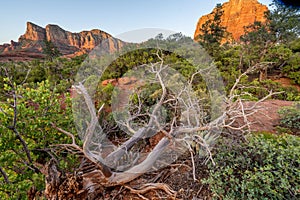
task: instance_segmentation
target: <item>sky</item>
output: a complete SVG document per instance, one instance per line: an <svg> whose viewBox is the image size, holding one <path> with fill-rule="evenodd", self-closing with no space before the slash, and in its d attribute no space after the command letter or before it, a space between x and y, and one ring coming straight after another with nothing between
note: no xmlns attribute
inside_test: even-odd
<svg viewBox="0 0 300 200"><path fill-rule="evenodd" d="M107 32L116 37L122 33L139 29L152 28L168 30L175 32L180 32L187 36L193 37L197 21L202 15L210 13L217 3L223 3L229 0L0 0L0 25L1 29L0 40L0 44L8 43L12 40L17 41L20 35L24 34L26 29L26 22L29 21L38 25L44 27L48 24L56 24L66 30L73 32L79 32L84 30L99 29ZM258 1L268 6L271 2L271 0L260 0Z"/></svg>

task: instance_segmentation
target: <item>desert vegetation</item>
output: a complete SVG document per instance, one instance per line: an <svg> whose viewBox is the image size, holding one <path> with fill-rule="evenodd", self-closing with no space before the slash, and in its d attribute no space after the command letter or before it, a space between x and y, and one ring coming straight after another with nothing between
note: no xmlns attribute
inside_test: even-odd
<svg viewBox="0 0 300 200"><path fill-rule="evenodd" d="M104 55L100 58L92 54L69 58L59 57L60 53L50 41L46 41L44 51L46 59L23 62L1 62L0 81L0 141L0 199L191 199L195 198L212 199L298 199L300 195L299 167L300 161L299 156L300 111L299 107L300 93L300 66L299 9L287 7L274 0L273 5L274 9L266 14L268 20L264 23L257 22L245 28L245 34L237 41L223 41L229 35L220 23L221 10L218 5L215 18L202 26L204 35L199 37L200 46L190 38L178 33L165 38L161 34L142 44L132 44L124 45L125 53ZM270 100L281 100L290 105L277 111L279 118L274 131L253 129L253 124L258 123L264 124L264 118L254 122L251 117L259 113L264 113L266 118L270 117L259 104ZM176 46L176 51L171 51Z"/></svg>

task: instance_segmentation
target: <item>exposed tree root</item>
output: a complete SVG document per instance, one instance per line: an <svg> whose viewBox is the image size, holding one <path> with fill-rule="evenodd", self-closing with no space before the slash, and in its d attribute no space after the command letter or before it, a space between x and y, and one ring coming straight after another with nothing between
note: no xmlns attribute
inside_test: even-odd
<svg viewBox="0 0 300 200"><path fill-rule="evenodd" d="M91 162L88 162L84 159L81 161L84 162L78 170L80 170L73 173L68 173L64 174L58 169L57 164L52 160L48 163L46 175L46 188L44 192L46 198L55 200L66 199L72 199L76 200L83 199L108 199L104 196L105 192L115 188L121 187L117 193L113 196L116 198L125 190L123 189L128 189L130 193L136 195L141 199L148 199L144 195L150 192L154 192L159 196L157 190L161 190L172 199L176 197L177 192L171 189L170 186L164 183L147 183L137 188L133 188L129 186L131 182L127 183L128 185L120 184L113 187L106 187L105 182L102 182L102 174L98 167Z"/></svg>
<svg viewBox="0 0 300 200"><path fill-rule="evenodd" d="M162 183L148 183L143 185L139 188L137 189L134 189L128 186L123 186L128 189L129 189L131 193L136 194L140 196L141 195L149 192L155 190L162 190L167 193L170 197L176 197L177 192L173 190L169 187L169 185Z"/></svg>

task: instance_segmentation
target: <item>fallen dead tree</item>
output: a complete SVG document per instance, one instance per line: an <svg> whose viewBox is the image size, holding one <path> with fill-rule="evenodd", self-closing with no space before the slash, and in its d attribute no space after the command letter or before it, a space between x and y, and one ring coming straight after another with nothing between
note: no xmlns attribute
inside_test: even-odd
<svg viewBox="0 0 300 200"><path fill-rule="evenodd" d="M145 198L143 194L155 190L160 190L164 192L169 196L175 198L177 194L168 185L161 183L145 183L136 188L130 188L130 182L136 179L149 171L164 167L177 159L176 155L168 151L173 151L179 154L183 152L190 151L192 163L193 173L195 173L195 169L192 146L196 142L200 147L204 156L213 162L212 156L210 152L215 140L221 133L225 133L241 137L246 133L250 131L252 122L248 118L258 112L258 104L267 99L275 93L271 92L264 98L250 106L244 106L244 101L240 98L241 94L237 95L235 91L239 85L240 79L247 74L250 70L244 73L239 77L231 90L229 95L220 105L224 106L222 113L212 121L202 120L207 117L207 113L199 106L201 99L196 98L190 91L192 82L192 78L187 85L178 84L178 80L174 79L171 84L175 84L176 93L169 90L170 86L170 81L176 75L167 71L161 58L161 62L149 65L147 69L154 75L161 88L161 94L158 103L152 108L150 113L143 111L141 102L129 105L130 118L119 118L118 123L126 130L130 132L132 136L120 146L114 147L105 140L101 134L99 136L98 117L97 113L101 112L102 107L97 111L95 110L92 99L84 85L80 83L75 87L77 91L79 98L82 98L90 117L85 130L83 146L77 145L73 134L61 129L53 124L54 128L72 138L72 143L59 145L74 154L80 155L82 159L80 167L73 173L63 174L57 167L57 163L52 160L47 166L46 175L46 183L45 196L49 199L105 199L104 193L105 189L118 186L122 186L140 198ZM150 138L155 136L159 131L162 135L149 153L142 155L140 151L133 152L129 151L139 142L145 138ZM175 114L170 116L172 117L168 122L161 120L161 112L162 107L168 105ZM136 128L136 123L131 122L140 118L147 115L148 119L146 127L143 120L143 128ZM170 160L164 160L159 157L165 155L170 156L175 155L175 158ZM100 146L106 143L109 144L106 146ZM106 150L104 158L103 149ZM123 159L123 163L119 161Z"/></svg>
<svg viewBox="0 0 300 200"><path fill-rule="evenodd" d="M98 83L98 79L93 81L92 74L87 78L82 78L73 86L76 93L73 98L73 111L78 134L83 141L83 145L78 145L74 134L66 131L53 124L54 128L72 138L72 143L59 145L59 147L67 150L71 153L81 157L81 164L73 173L62 173L58 168L57 162L53 160L47 165L46 176L46 187L44 194L47 199L105 199L105 192L110 188L120 187L141 198L146 199L145 194L154 191L160 191L172 198L176 198L176 192L166 184L153 181L144 182L134 187L130 184L143 175L168 166L186 152L190 155L193 178L196 182L196 174L194 158L194 145L198 146L197 153L204 157L206 162L214 162L211 151L215 141L221 134L227 134L231 136L242 138L251 128L249 118L257 112L258 103L267 99L274 94L271 90L269 95L249 107L244 107L243 93L235 91L239 88L242 77L255 70L259 70L259 66L255 66L238 77L230 92L226 96L222 80L211 59L207 57L203 49L193 52L194 45L183 44L179 49L179 53L185 50L188 45L189 53L194 54L187 60L195 66L191 68L193 74L187 78L183 76L165 62L163 51L159 49L156 53L157 62L142 65L127 73L123 76L130 80L134 78L136 87L126 91L121 87L115 86L116 98L112 100L112 108L115 120L121 131L130 136L122 143L118 145L113 144L107 137L106 130L99 123L99 117L104 105L97 110L92 98L94 94L95 87ZM146 151L142 141L154 138L156 142ZM89 69L94 64L87 62L87 67L83 73L94 73L99 68ZM155 86L150 96L144 98L142 91L152 87L148 86ZM196 92L194 85L204 82L206 86ZM150 97L155 99L155 103L147 106L144 102ZM197 66L199 62L204 66ZM177 52L172 50L168 52Z"/></svg>

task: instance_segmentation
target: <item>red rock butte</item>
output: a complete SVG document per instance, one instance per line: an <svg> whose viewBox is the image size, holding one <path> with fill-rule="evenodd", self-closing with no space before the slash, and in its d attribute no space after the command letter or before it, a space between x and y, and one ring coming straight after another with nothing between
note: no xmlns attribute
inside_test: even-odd
<svg viewBox="0 0 300 200"><path fill-rule="evenodd" d="M0 45L0 61L14 60L19 61L31 60L37 58L43 58L43 46L45 40L51 41L65 57L71 57L88 53L96 47L102 42L105 41L105 45L102 46L107 51L112 52L121 48L124 44L124 42L113 37L109 34L101 30L95 29L88 31L84 31L77 33L73 33L65 30L56 25L49 24L44 28L34 24L30 22L27 22L27 26L25 34L21 35L18 40L18 42L11 41L11 44L6 44Z"/></svg>
<svg viewBox="0 0 300 200"><path fill-rule="evenodd" d="M256 0L228 0L230 1L225 3L221 5L222 11L223 9L223 14L221 18L221 25L226 27L227 32L231 33L234 40L238 41L240 38L240 36L244 34L244 27L249 25L256 21L262 22L266 21L265 12L268 11L268 7L260 3ZM211 13L203 16L199 19L196 28L194 35L194 39L197 40L197 36L202 34L201 33L200 29L205 22L209 20L212 20L216 11L216 7Z"/></svg>

